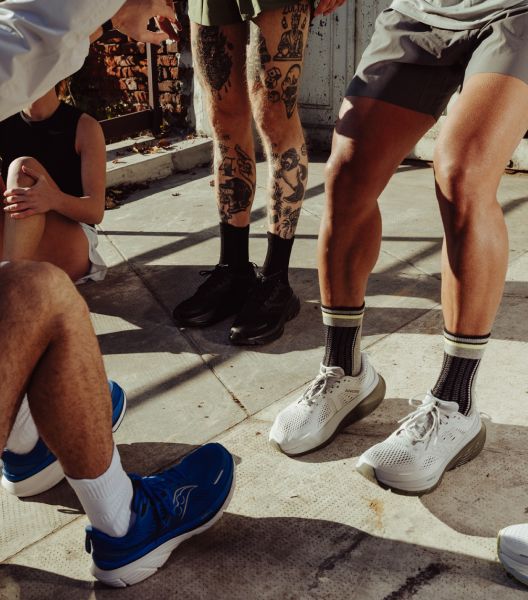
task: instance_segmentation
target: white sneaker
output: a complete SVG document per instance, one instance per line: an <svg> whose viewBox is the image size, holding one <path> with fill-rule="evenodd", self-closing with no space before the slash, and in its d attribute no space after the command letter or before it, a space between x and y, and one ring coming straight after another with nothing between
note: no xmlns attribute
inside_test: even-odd
<svg viewBox="0 0 528 600"><path fill-rule="evenodd" d="M520 524L503 528L498 535L498 556L504 568L509 573L519 581L528 585L528 524Z"/></svg>
<svg viewBox="0 0 528 600"><path fill-rule="evenodd" d="M415 411L400 421L401 426L384 441L367 450L359 459L356 469L366 476L374 474L378 482L394 491L414 495L430 492L439 484L444 473L471 460L478 455L483 448L486 436L485 426L481 421L479 411L473 410L467 417L458 412L458 405L454 402L449 402L438 399L428 392L424 400L417 404L415 399L410 400L411 406L417 407Z"/></svg>
<svg viewBox="0 0 528 600"><path fill-rule="evenodd" d="M345 376L343 369L339 367L328 367L321 365L319 374L311 383L301 397L278 414L271 429L269 437L270 442L287 455L293 456L303 454L320 448L330 442L341 429L371 413L383 400L385 393L385 382L370 364L366 354L362 354L362 368L359 376Z"/></svg>

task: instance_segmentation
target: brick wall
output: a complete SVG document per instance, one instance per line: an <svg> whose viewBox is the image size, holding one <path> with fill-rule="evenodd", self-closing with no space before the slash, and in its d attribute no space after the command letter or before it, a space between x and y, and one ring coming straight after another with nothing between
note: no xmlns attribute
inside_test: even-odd
<svg viewBox="0 0 528 600"><path fill-rule="evenodd" d="M100 120L148 108L148 91L146 46L142 43L136 43L114 30L92 45L89 55L82 69L71 78L70 91L77 105ZM189 117L192 86L192 67L189 44L188 21L182 1L176 4L184 30L179 42L164 44L158 48L158 79L160 95L160 103L163 109L165 125L173 129L188 130L190 126Z"/></svg>

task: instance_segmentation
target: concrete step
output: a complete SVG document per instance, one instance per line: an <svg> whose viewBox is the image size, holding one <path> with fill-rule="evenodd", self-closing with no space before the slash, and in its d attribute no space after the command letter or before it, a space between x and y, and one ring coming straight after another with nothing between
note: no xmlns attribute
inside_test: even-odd
<svg viewBox="0 0 528 600"><path fill-rule="evenodd" d="M149 136L142 136L111 144L107 146L107 187L114 187L119 185L158 180L179 172L184 172L210 163L212 155L212 139L201 137L183 140L176 138L166 138L162 140Z"/></svg>

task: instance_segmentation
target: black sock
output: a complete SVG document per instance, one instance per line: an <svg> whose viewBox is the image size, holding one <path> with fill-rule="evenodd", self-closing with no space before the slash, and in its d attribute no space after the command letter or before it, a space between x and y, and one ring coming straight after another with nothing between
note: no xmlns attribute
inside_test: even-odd
<svg viewBox="0 0 528 600"><path fill-rule="evenodd" d="M323 366L334 366L341 367L347 376L358 375L361 370L361 337L362 321L364 313L364 306L357 308L333 308L322 306L322 310L326 341L325 348L325 355L323 361Z"/></svg>
<svg viewBox="0 0 528 600"><path fill-rule="evenodd" d="M220 222L221 253L219 263L231 266L237 269L242 269L248 265L249 261L249 225L244 227L235 227L227 223Z"/></svg>
<svg viewBox="0 0 528 600"><path fill-rule="evenodd" d="M267 232L268 244L267 253L264 264L261 271L265 277L280 274L284 281L288 283L288 269L294 238L288 239L281 238L280 236Z"/></svg>
<svg viewBox="0 0 528 600"><path fill-rule="evenodd" d="M444 329L444 357L441 371L437 381L432 390L434 396L445 401L452 401L457 403L462 414L466 415L471 411L473 388L478 368L490 335L480 336L466 336L459 334L452 334Z"/></svg>

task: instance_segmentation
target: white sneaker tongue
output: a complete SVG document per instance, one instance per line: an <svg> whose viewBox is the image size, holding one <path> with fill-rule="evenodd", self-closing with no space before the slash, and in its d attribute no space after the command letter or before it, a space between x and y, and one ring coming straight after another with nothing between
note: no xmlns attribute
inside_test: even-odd
<svg viewBox="0 0 528 600"><path fill-rule="evenodd" d="M415 423L409 428L419 437L424 437L426 433L433 425L433 417L431 413L427 413L429 414L423 416L423 417L419 422Z"/></svg>

